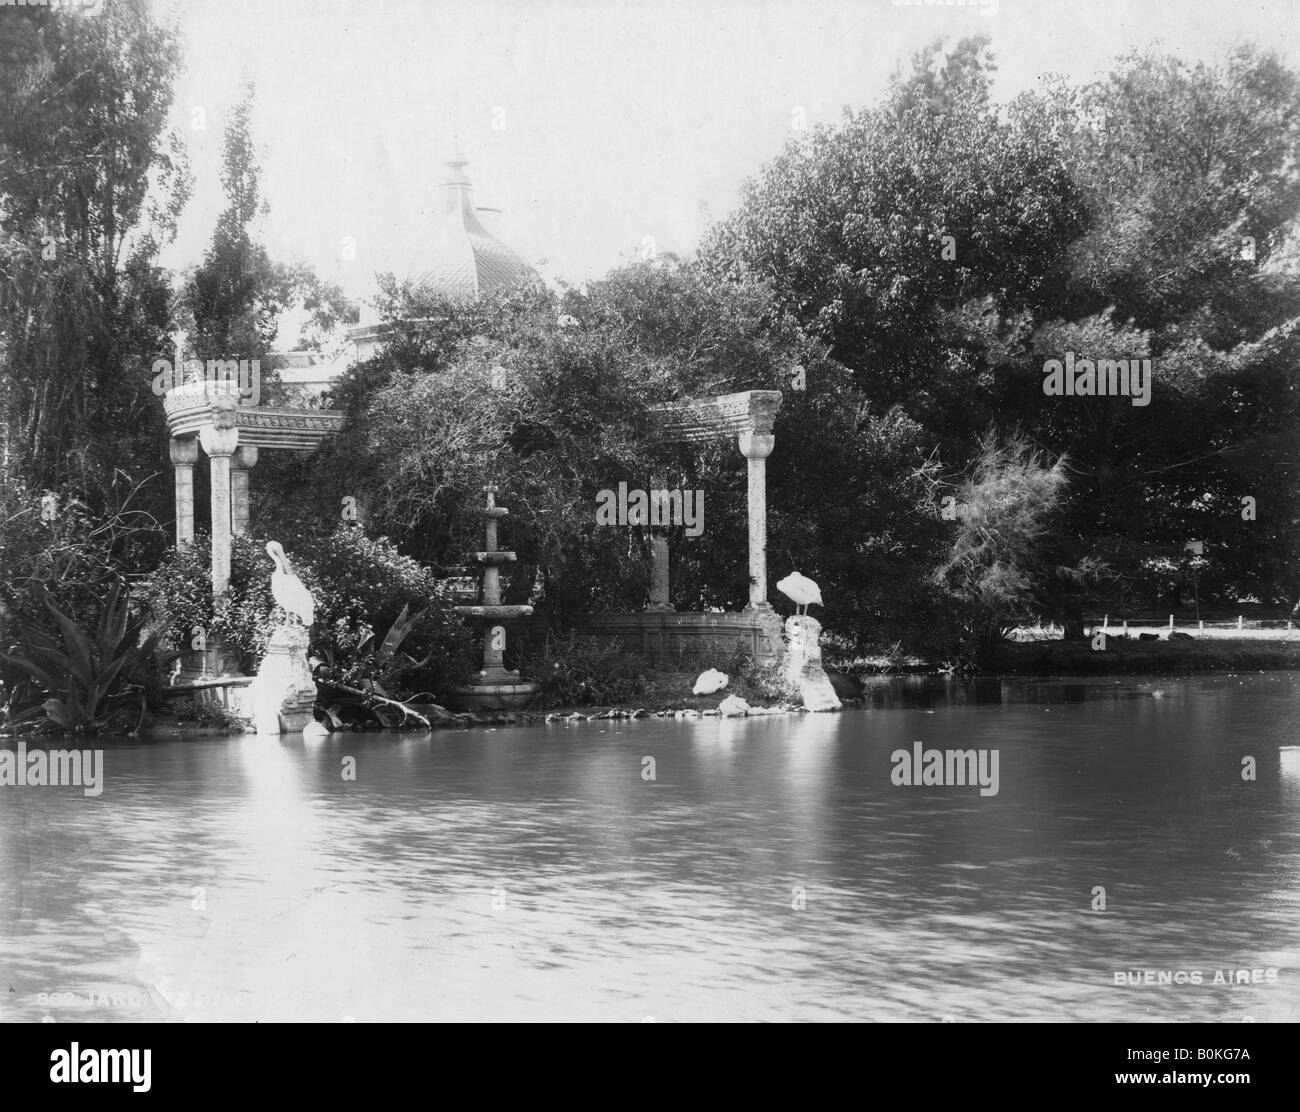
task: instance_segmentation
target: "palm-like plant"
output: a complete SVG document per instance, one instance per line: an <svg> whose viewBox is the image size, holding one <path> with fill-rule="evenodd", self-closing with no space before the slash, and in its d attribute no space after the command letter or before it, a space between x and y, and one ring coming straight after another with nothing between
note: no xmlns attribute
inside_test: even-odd
<svg viewBox="0 0 1300 1112"><path fill-rule="evenodd" d="M0 653L0 658L25 673L47 697L9 718L12 725L42 714L60 730L72 733L95 733L106 726L114 714L135 702L143 712L145 693L141 687L128 681L136 665L149 661L156 649L158 634L139 641L143 620L130 618L130 597L119 580L109 593L93 631L86 630L56 607L47 593L43 601L59 629L62 643L41 628L28 629L23 654Z"/></svg>
<svg viewBox="0 0 1300 1112"><path fill-rule="evenodd" d="M384 685L392 685L408 674L421 668L431 660L432 651L419 661L399 648L412 629L425 615L423 610L411 615L409 605L405 605L382 640L377 642L373 631L361 641L351 659L343 663L336 663L334 653L329 649L323 650L323 658L314 669L314 676L322 687L349 697L327 705L326 711L332 722L341 723L340 710L361 708L385 725L396 724L388 718L387 707L402 706L401 701L392 697Z"/></svg>

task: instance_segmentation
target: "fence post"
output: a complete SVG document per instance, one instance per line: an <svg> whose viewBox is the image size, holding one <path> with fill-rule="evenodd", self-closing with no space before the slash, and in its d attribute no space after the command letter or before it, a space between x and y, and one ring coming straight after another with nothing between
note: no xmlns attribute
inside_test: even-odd
<svg viewBox="0 0 1300 1112"><path fill-rule="evenodd" d="M1243 619L1241 615L1239 615L1237 621L1237 627L1239 631L1243 628Z"/></svg>
<svg viewBox="0 0 1300 1112"><path fill-rule="evenodd" d="M1202 620L1198 622L1198 631L1203 633L1204 629L1204 621Z"/></svg>
<svg viewBox="0 0 1300 1112"><path fill-rule="evenodd" d="M1174 628L1174 615L1171 614L1169 617L1169 626L1168 628L1172 631Z"/></svg>

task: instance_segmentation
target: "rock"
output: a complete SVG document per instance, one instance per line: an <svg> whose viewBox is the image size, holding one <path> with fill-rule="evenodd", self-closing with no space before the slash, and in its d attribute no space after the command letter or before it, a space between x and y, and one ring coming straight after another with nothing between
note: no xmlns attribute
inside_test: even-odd
<svg viewBox="0 0 1300 1112"><path fill-rule="evenodd" d="M1138 635L1140 641L1159 641L1159 635L1152 633L1142 633Z"/></svg>
<svg viewBox="0 0 1300 1112"><path fill-rule="evenodd" d="M820 712L841 710L842 703L828 679L824 676L807 678L800 685L805 707L808 711Z"/></svg>
<svg viewBox="0 0 1300 1112"><path fill-rule="evenodd" d="M749 705L745 700L733 694L724 699L717 709L722 716L729 717L743 716L749 711Z"/></svg>
<svg viewBox="0 0 1300 1112"><path fill-rule="evenodd" d="M701 712L701 715L707 717L713 717L720 716L720 711L717 709L706 709Z"/></svg>
<svg viewBox="0 0 1300 1112"><path fill-rule="evenodd" d="M864 688L858 680L834 669L826 669L825 671L835 693L840 699L862 698L864 694Z"/></svg>
<svg viewBox="0 0 1300 1112"><path fill-rule="evenodd" d="M328 736L329 732L328 728L318 721L313 720L303 728L302 733L304 740L321 740Z"/></svg>
<svg viewBox="0 0 1300 1112"><path fill-rule="evenodd" d="M1177 640L1183 640L1194 641L1196 638L1191 634L1176 630L1171 630L1168 635L1168 640L1172 641Z"/></svg>
<svg viewBox="0 0 1300 1112"><path fill-rule="evenodd" d="M799 688L806 709L813 711L830 711L841 709L840 698L822 666L820 640L821 624L807 615L795 615L785 622L786 652L782 670L787 682Z"/></svg>
<svg viewBox="0 0 1300 1112"><path fill-rule="evenodd" d="M639 708L631 713L630 717L637 719L649 716L649 712L643 708Z"/></svg>
<svg viewBox="0 0 1300 1112"><path fill-rule="evenodd" d="M726 688L729 682L728 675L715 669L708 669L697 678L692 692L696 695L709 695Z"/></svg>

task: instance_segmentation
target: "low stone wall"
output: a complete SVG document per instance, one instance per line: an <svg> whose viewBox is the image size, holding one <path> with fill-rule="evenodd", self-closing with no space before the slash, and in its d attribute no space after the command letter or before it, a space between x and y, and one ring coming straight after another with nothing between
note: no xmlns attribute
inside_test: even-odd
<svg viewBox="0 0 1300 1112"><path fill-rule="evenodd" d="M580 630L583 634L609 639L661 666L680 664L685 668L696 666L720 666L739 654L747 655L764 664L776 664L782 653L781 620L775 612L768 610L733 613L711 613L666 611L605 614L592 619Z"/></svg>

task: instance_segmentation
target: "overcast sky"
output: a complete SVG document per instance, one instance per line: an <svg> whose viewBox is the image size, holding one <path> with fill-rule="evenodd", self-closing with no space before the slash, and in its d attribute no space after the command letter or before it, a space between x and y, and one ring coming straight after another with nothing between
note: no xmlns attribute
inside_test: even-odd
<svg viewBox="0 0 1300 1112"><path fill-rule="evenodd" d="M998 0L996 15L974 7L899 6L888 0L183 0L155 0L160 16L180 21L187 63L176 92L175 123L190 142L196 189L166 263L183 267L200 259L223 201L218 178L224 117L245 80L257 82L254 128L263 163L262 188L271 210L258 231L275 259L307 261L355 295L369 294L376 269L404 273L434 217L438 186L458 132L478 204L503 208L496 225L501 237L549 277L578 282L601 275L653 236L659 249L689 253L696 245L709 213L720 217L737 202L739 183L779 150L799 107L810 126L876 100L895 65L936 36L988 31L999 64L997 96L1007 100L1049 71L1088 81L1125 49L1157 40L1183 57L1216 59L1235 41L1265 42L1300 68L1300 0ZM356 240L356 260L342 259L344 236ZM207 130L195 130L195 108L203 109Z"/></svg>

